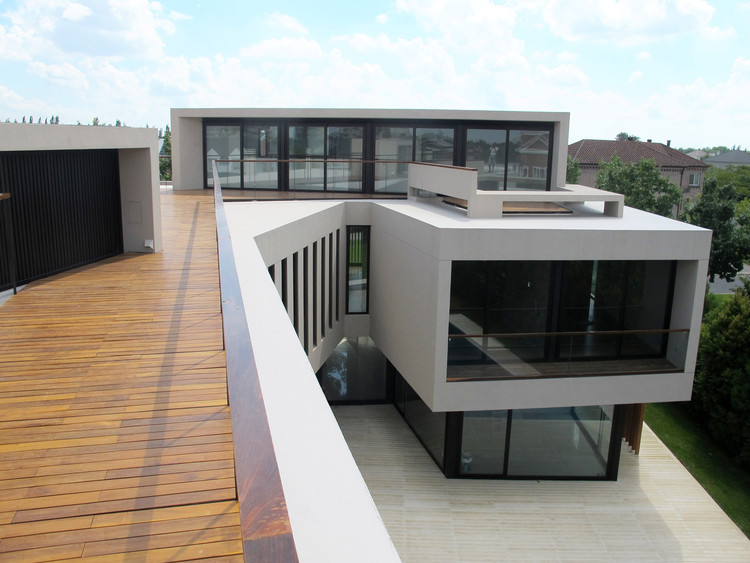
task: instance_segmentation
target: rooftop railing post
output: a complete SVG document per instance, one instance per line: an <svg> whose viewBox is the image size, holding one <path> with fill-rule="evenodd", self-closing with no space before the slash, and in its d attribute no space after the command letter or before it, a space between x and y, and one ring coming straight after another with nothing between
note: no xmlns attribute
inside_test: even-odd
<svg viewBox="0 0 750 563"><path fill-rule="evenodd" d="M7 200L7 202L2 205L3 209L3 217L6 230L7 248L10 277L14 295L17 294L16 271L15 245L13 238L13 233L12 214L10 208L10 193L0 193L0 201Z"/></svg>

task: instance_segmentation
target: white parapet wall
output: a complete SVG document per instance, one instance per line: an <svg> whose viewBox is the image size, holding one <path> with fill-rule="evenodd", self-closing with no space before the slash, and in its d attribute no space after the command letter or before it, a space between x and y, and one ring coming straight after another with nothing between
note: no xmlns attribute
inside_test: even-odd
<svg viewBox="0 0 750 563"><path fill-rule="evenodd" d="M225 204L249 332L295 543L300 561L385 563L400 560L323 393L281 301L277 287L268 275L267 266L288 255L320 235L340 227L343 210L342 203L263 202ZM254 210L253 220L248 221L248 210ZM318 231L311 234L310 227Z"/></svg>

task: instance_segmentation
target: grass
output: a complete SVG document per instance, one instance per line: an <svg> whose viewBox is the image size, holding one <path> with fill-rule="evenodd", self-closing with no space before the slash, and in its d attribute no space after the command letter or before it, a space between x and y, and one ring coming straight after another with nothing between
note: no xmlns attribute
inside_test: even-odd
<svg viewBox="0 0 750 563"><path fill-rule="evenodd" d="M750 474L737 467L705 431L690 416L680 403L665 403L663 404L647 404L645 418L648 425L742 531L750 539Z"/></svg>

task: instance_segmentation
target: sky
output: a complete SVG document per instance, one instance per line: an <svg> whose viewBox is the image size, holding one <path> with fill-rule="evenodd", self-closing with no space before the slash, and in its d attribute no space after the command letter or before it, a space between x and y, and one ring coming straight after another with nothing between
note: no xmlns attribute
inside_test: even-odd
<svg viewBox="0 0 750 563"><path fill-rule="evenodd" d="M408 108L537 111L570 111L570 143L585 138L612 139L621 131L677 147L750 146L750 1L714 0L377 0L259 1L251 0L176 1L120 0L0 0L0 121L59 115L61 123L121 122L130 126L165 127L172 107Z"/></svg>

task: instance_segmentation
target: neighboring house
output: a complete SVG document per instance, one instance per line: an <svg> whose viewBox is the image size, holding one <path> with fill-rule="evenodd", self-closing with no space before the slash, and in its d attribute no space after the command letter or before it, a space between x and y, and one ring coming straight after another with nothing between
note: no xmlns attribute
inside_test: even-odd
<svg viewBox="0 0 750 563"><path fill-rule="evenodd" d="M618 141L585 139L572 144L568 148L568 155L580 164L581 170L580 184L595 187L601 161L608 162L615 153L624 163L634 163L643 158L653 159L661 170L663 175L683 189L683 201L691 199L701 191L706 171L709 165L670 147L670 141L665 144L648 141Z"/></svg>
<svg viewBox="0 0 750 563"><path fill-rule="evenodd" d="M702 160L710 154L707 151L698 149L700 150L694 150L685 154L690 157L698 160Z"/></svg>
<svg viewBox="0 0 750 563"><path fill-rule="evenodd" d="M565 184L568 113L376 110L233 109L172 109L174 190L237 187L240 198L276 200L229 202L225 205L243 292L254 358L266 401L270 425L283 474L287 463L305 464L291 453L301 447L294 431L278 438L273 428L300 427L322 408L317 398L322 389L329 402L381 402L394 404L447 477L616 479L623 436L638 448L644 402L689 401L694 374L711 234L697 227L623 206L623 195ZM316 376L321 384L312 390L302 385Z"/></svg>
<svg viewBox="0 0 750 563"><path fill-rule="evenodd" d="M746 150L731 150L717 155L707 158L702 162L722 169L725 169L729 166L750 166L750 153Z"/></svg>

